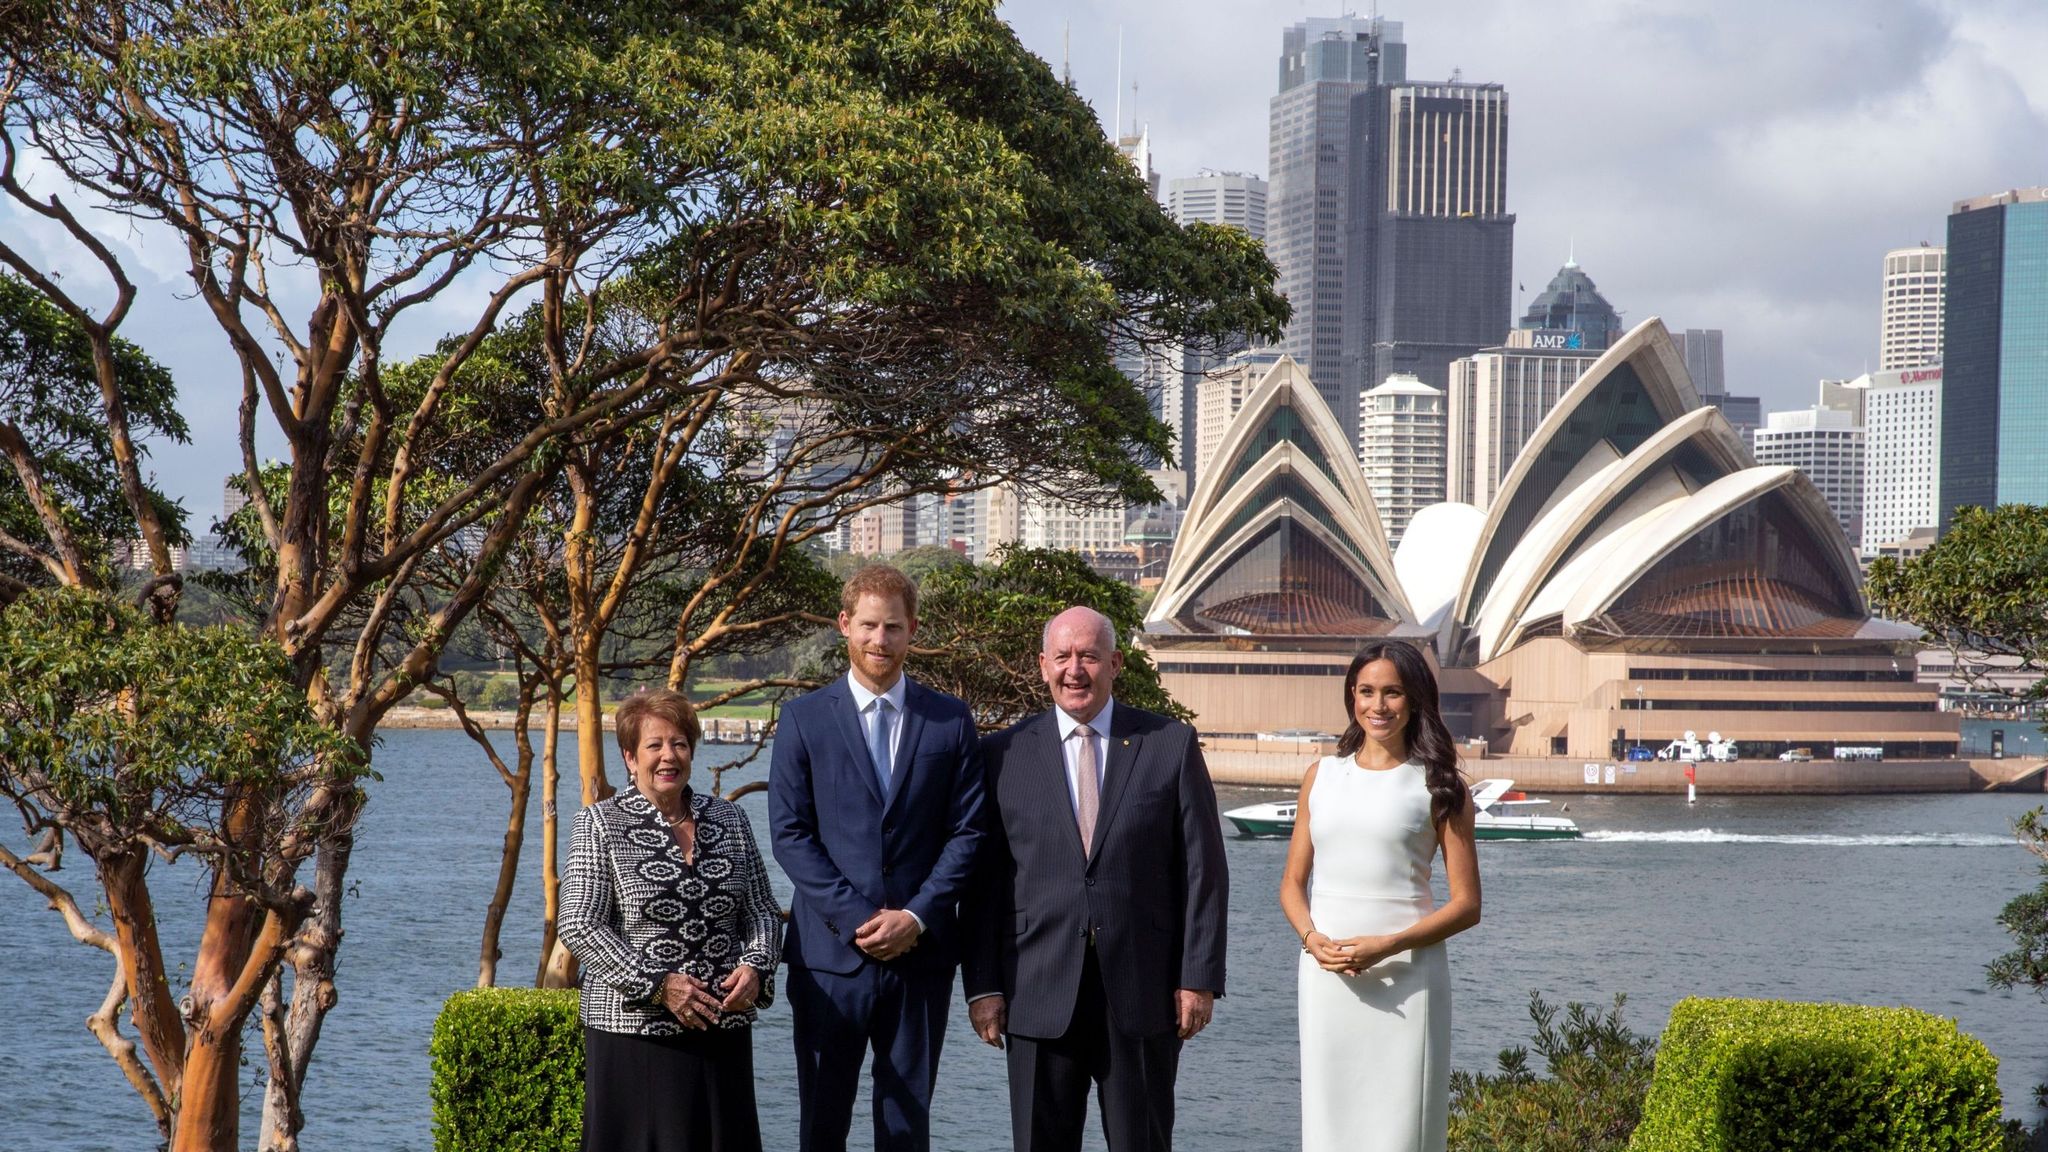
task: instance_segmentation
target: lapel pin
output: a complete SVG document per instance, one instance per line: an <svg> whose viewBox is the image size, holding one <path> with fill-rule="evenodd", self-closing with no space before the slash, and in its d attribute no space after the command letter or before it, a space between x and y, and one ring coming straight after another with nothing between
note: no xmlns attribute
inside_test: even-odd
<svg viewBox="0 0 2048 1152"><path fill-rule="evenodd" d="M1126 747L1130 746L1131 740L1127 739L1122 740L1122 745Z"/></svg>

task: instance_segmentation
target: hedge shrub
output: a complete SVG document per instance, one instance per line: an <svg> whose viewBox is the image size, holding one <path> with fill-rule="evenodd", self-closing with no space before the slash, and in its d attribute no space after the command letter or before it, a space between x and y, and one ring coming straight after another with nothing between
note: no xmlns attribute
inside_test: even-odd
<svg viewBox="0 0 2048 1152"><path fill-rule="evenodd" d="M1911 1009L1695 998L1681 1001L1673 1010L1658 1052L1655 1073L1629 1152L1761 1152L1795 1148L1809 1152L1994 1152L2004 1147L1996 1060L1980 1041L1961 1032L1954 1022Z"/></svg>
<svg viewBox="0 0 2048 1152"><path fill-rule="evenodd" d="M573 1152L580 1147L584 1057L575 991L489 987L461 992L449 998L437 1019L430 1044L432 1117L436 1152Z"/></svg>

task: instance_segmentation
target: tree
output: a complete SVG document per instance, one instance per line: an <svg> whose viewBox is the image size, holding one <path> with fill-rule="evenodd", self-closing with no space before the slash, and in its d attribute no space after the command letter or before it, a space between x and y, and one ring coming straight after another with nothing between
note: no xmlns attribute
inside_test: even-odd
<svg viewBox="0 0 2048 1152"><path fill-rule="evenodd" d="M0 270L0 454L9 466L0 473L0 606L29 588L57 585L107 587L112 585L113 544L125 547L136 526L117 471L110 427L102 419L95 342L90 330L17 277ZM189 433L176 408L171 375L129 342L112 338L106 346L115 385L141 435L185 442ZM182 509L147 484L142 492L170 544L186 543Z"/></svg>
<svg viewBox="0 0 2048 1152"><path fill-rule="evenodd" d="M1075 552L1015 547L1002 550L989 563L977 566L942 566L929 572L919 590L920 631L909 663L910 673L923 683L966 699L982 729L995 730L1052 705L1038 666L1044 623L1066 608L1082 604L1100 611L1114 623L1125 664L1116 687L1117 700L1184 720L1195 718L1165 692L1151 658L1132 641L1143 622L1132 587L1098 575Z"/></svg>
<svg viewBox="0 0 2048 1152"><path fill-rule="evenodd" d="M1870 600L1881 613L1923 628L1929 641L1949 651L1958 676L1976 690L1992 672L2033 674L2038 679L2024 694L2030 700L2048 699L2048 508L2010 503L1995 508L1959 507L1951 527L1924 554L1904 561L1884 556L1873 562L1869 574Z"/></svg>
<svg viewBox="0 0 2048 1152"><path fill-rule="evenodd" d="M1958 675L1975 691L1991 673L2027 672L2038 678L2021 696L2034 703L2048 698L2048 508L2010 503L1993 508L1957 508L1953 524L1927 552L1902 562L1886 556L1872 563L1869 579L1870 599L1880 611L1923 628L1929 641L1948 650ZM2039 808L2020 817L2014 829L2023 846L2043 860L2041 886L2012 898L1998 916L2017 946L1987 965L1987 979L1994 988L2030 987L2048 996L2048 829ZM2048 1103L2048 1086L2036 1091ZM2015 1144L2024 1144L2026 1136L2015 1133Z"/></svg>
<svg viewBox="0 0 2048 1152"><path fill-rule="evenodd" d="M103 592L58 587L27 591L0 613L0 792L32 816L30 831L62 830L94 861L115 930L97 928L73 895L26 860L0 845L0 862L46 898L78 940L116 957L115 981L88 1024L169 1136L180 1094L217 1092L240 1075L218 1038L241 1033L251 1008L265 1000L265 1033L277 1027L274 967L312 906L314 895L294 880L298 864L348 828L330 815L355 811L307 803L312 793L354 784L366 770L363 752L314 719L276 644L239 628L166 626ZM220 983L232 993L177 1007L145 879L153 858L174 862L185 855L205 860L213 875L212 898L245 906L257 921L255 940L235 966L193 972L192 986ZM122 1004L131 1002L141 1050L118 1030ZM219 954L200 954L201 963L219 963Z"/></svg>
<svg viewBox="0 0 2048 1152"><path fill-rule="evenodd" d="M1452 1070L1449 1147L1460 1152L1621 1152L1637 1127L1654 1068L1655 1038L1634 1035L1622 1021L1625 997L1617 995L1611 1008L1603 1014L1578 1003L1567 1004L1561 1025L1556 1008L1532 992L1529 1013L1536 1027L1535 1047L1547 1075L1540 1077L1528 1066L1529 1050L1519 1045L1500 1051L1497 1074Z"/></svg>
<svg viewBox="0 0 2048 1152"><path fill-rule="evenodd" d="M168 608L178 592L164 515L143 484L117 339L139 289L94 229L110 212L182 244L193 294L230 348L240 375L243 478L262 545L260 620L315 717L349 746L366 748L385 713L432 679L450 641L480 609L535 511L568 484L569 638L578 717L596 727L603 646L640 564L598 571L597 498L585 473L623 436L646 435L643 513L661 463L796 415L797 439L744 498L734 546L706 564L677 568L667 678L685 683L693 661L801 616L758 608L790 552L838 518L901 493L937 490L970 465L1033 490L1150 488L1134 459L1163 452L1167 437L1107 352L1119 333L1197 343L1276 333L1286 314L1257 243L1228 229L1175 228L1108 144L1089 110L1018 44L988 3L728 0L679 20L673 5L627 0L596 6L521 2L455 10L380 0L28 0L0 20L0 190L101 270L99 284L60 280L13 238L0 238L0 262L86 334L109 463ZM328 829L307 858L281 855L251 827L220 821L248 841L213 858L315 872L287 947L269 948L267 912L248 900L211 900L188 991L194 1012L225 1020L291 988L270 1019L262 1146L296 1148L303 1084L334 989L359 763L322 752L306 790L255 777L222 801ZM167 1142L177 1149L233 1146L240 1107L233 1078L188 1075L240 1062L240 1030L195 1029L176 1047L144 1045ZM402 372L397 333L429 306L460 321L428 360ZM157 957L130 966L134 1026L147 1037L173 1034L145 980ZM471 385L511 354L528 391L478 405ZM77 515L40 515L48 556L83 554ZM101 886L116 919L154 919L146 888ZM283 443L277 476L265 476L254 447L263 420ZM19 177L26 156L62 177L62 189L30 189ZM524 315L519 347L494 351L491 338ZM595 758L579 766L587 797L607 786Z"/></svg>

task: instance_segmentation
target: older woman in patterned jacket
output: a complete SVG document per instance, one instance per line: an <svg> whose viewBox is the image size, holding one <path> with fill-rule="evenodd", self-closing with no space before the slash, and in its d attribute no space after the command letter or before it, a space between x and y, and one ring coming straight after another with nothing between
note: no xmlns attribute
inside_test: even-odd
<svg viewBox="0 0 2048 1152"><path fill-rule="evenodd" d="M687 697L671 691L643 691L623 702L615 715L618 738L633 786L577 813L561 905L560 936L583 967L580 1010L586 1046L584 1151L761 1152L754 1093L751 1028L759 1007L770 1002L780 946L780 917L749 822L733 803L689 788L691 759L702 729Z"/></svg>

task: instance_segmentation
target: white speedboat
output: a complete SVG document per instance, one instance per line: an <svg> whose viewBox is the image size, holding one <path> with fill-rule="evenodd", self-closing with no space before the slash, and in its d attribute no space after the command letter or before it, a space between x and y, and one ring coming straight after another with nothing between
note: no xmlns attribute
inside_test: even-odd
<svg viewBox="0 0 2048 1152"><path fill-rule="evenodd" d="M1257 804L1230 810L1223 814L1237 829L1240 835L1248 837L1283 837L1291 835L1296 816L1297 800Z"/></svg>
<svg viewBox="0 0 2048 1152"><path fill-rule="evenodd" d="M1536 815L1532 809L1549 804L1548 800L1530 798L1514 789L1511 779L1489 778L1474 783L1472 794L1476 809L1475 838L1479 840L1551 840L1580 838L1582 833L1573 820L1563 817Z"/></svg>

